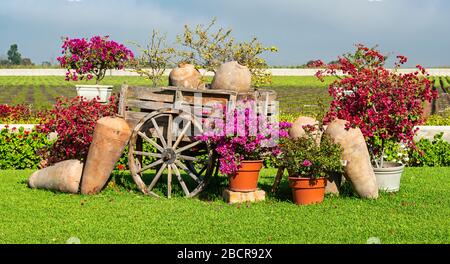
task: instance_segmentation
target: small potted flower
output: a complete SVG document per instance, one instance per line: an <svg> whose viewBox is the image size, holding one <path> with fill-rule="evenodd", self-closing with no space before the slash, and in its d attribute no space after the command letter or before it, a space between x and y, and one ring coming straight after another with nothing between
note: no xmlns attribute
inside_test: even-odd
<svg viewBox="0 0 450 264"><path fill-rule="evenodd" d="M287 168L289 175L289 186L292 188L293 200L297 205L304 205L317 203L321 203L324 198L325 188L327 181L327 177L335 173L343 173L341 158L342 151L340 145L336 144L326 135L322 137L319 145L314 132L319 128L316 126L305 126L302 128L306 131L306 136L295 138L281 138L280 145L281 154L278 160L278 165Z"/></svg>
<svg viewBox="0 0 450 264"><path fill-rule="evenodd" d="M363 45L358 44L354 53L346 54L339 59L339 63L331 65L326 65L326 69L317 72L317 76L321 79L324 74L338 77L329 87L330 94L333 98L330 109L325 118L324 122L330 122L337 118L347 120L347 127L359 127L366 140L379 189L385 191L394 192L399 190L401 176L404 168L403 164L396 162L385 162L386 150L393 146L400 145L414 148L414 135L417 130L415 127L423 123L424 102L430 103L438 94L432 90L427 71L421 66L417 65L417 70L409 73L400 73L396 70L407 61L406 57L399 55L395 64L394 70L389 70L384 67L387 57L379 52L376 48L369 48ZM340 71L344 76L337 76Z"/></svg>
<svg viewBox="0 0 450 264"><path fill-rule="evenodd" d="M109 39L108 35L104 37L95 36L89 40L82 38L80 39L76 38L72 39L67 37L63 40L62 51L63 55L57 58L63 68L67 68L66 77L66 81L90 80L95 77L96 85L76 85L77 94L84 97L89 100L95 98L100 97L100 102L107 102L111 94L113 85L99 85L105 76L107 70L116 69L120 70L124 68L126 62L134 58L133 53L123 45Z"/></svg>
<svg viewBox="0 0 450 264"><path fill-rule="evenodd" d="M205 120L205 132L198 138L203 141L208 142L212 145L219 157L219 169L221 173L228 176L230 190L238 192L250 192L256 190L259 177L259 173L265 160L280 154L277 143L279 139L288 136L287 128L289 127L289 123L285 122L277 123L269 123L262 115L258 115L255 101L251 100L239 101L233 110L228 111L226 107L220 104L215 107L215 114L211 115L211 119Z"/></svg>

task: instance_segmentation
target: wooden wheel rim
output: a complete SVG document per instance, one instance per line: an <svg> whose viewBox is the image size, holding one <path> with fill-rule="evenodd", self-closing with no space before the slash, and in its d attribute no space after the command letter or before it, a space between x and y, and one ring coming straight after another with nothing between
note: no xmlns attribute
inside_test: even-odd
<svg viewBox="0 0 450 264"><path fill-rule="evenodd" d="M193 126L201 133L203 132L201 125L195 116L181 110L175 109L162 109L150 113L140 120L134 128L129 144L129 151L128 155L130 171L134 181L137 185L139 190L145 194L160 197L152 191L162 175L167 169L167 197L171 198L172 176L174 175L178 181L187 197L193 197L203 190L206 184L206 180L212 173L214 165L213 158L213 152L209 145L205 143L208 157L204 177L200 177L184 164L183 161L194 161L199 159L184 154L185 151L202 143L194 140L190 143L184 146L179 146L187 131ZM157 153L153 153L136 150L136 144L138 138L156 147ZM143 180L142 173L157 166L162 166L155 170L155 175L148 187ZM173 124L174 117L180 117L183 121L187 121L179 131L180 135L173 137ZM172 131L164 136L164 130L161 132L156 120L166 115L169 119L167 131ZM191 192L183 179L180 170L185 171L188 177L191 178L198 184ZM142 129L146 130L153 127L157 135L158 142L154 141L141 131ZM139 157L149 156L156 158L156 161L146 165L140 163Z"/></svg>

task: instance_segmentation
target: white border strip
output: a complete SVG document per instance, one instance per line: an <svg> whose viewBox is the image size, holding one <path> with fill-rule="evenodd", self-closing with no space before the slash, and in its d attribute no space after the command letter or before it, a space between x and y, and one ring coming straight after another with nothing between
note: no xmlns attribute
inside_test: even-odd
<svg viewBox="0 0 450 264"><path fill-rule="evenodd" d="M0 69L0 76L65 76L66 70L62 69ZM314 76L318 69L301 69L279 68L267 69L274 76ZM108 71L107 76L140 76L136 73L131 70L127 69L125 70L112 70ZM450 69L427 69L431 76L450 76ZM397 72L404 73L408 73L413 72L417 69L401 69ZM167 69L164 74L164 75L168 76L171 70L172 69ZM208 72L204 75L209 76L213 76L213 72ZM205 72L201 71L203 73Z"/></svg>

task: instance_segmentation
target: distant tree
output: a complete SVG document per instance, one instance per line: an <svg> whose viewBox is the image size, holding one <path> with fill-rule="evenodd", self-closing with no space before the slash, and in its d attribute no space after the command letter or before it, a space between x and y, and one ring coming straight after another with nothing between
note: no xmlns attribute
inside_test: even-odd
<svg viewBox="0 0 450 264"><path fill-rule="evenodd" d="M18 65L22 63L21 55L18 51L18 47L17 44L14 44L10 46L10 48L7 53L9 62L14 65Z"/></svg>
<svg viewBox="0 0 450 264"><path fill-rule="evenodd" d="M8 61L7 57L2 55L1 57L0 55L0 66L4 66L9 64L9 59Z"/></svg>
<svg viewBox="0 0 450 264"><path fill-rule="evenodd" d="M31 60L30 58L23 58L21 61L21 65L27 66L31 66L34 65Z"/></svg>
<svg viewBox="0 0 450 264"><path fill-rule="evenodd" d="M52 64L48 61L43 61L41 64L41 66L46 67L50 67Z"/></svg>

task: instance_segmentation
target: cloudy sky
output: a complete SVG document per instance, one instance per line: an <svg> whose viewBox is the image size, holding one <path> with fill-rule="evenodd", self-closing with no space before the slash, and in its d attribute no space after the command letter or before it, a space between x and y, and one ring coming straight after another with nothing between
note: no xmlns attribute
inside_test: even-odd
<svg viewBox="0 0 450 264"><path fill-rule="evenodd" d="M184 1L180 0L57 0L1 0L0 5L0 57L4 57L11 44L16 42L23 57L30 57L34 62L53 61L60 54L61 36L80 37L89 37L93 35L110 35L112 39L125 43L132 41L144 44L153 28L168 33L168 38L173 42L176 35L182 32L184 24L194 25L207 23L213 17L217 17L219 26L233 29L233 35L240 40L247 40L254 36L258 37L265 45L279 47L278 53L266 57L271 65L300 65L311 59L334 60L338 55L353 50L354 43L363 43L370 46L378 44L382 51L405 55L410 58L409 66L414 66L419 63L427 67L450 65L450 1L446 0L203 0Z"/></svg>

